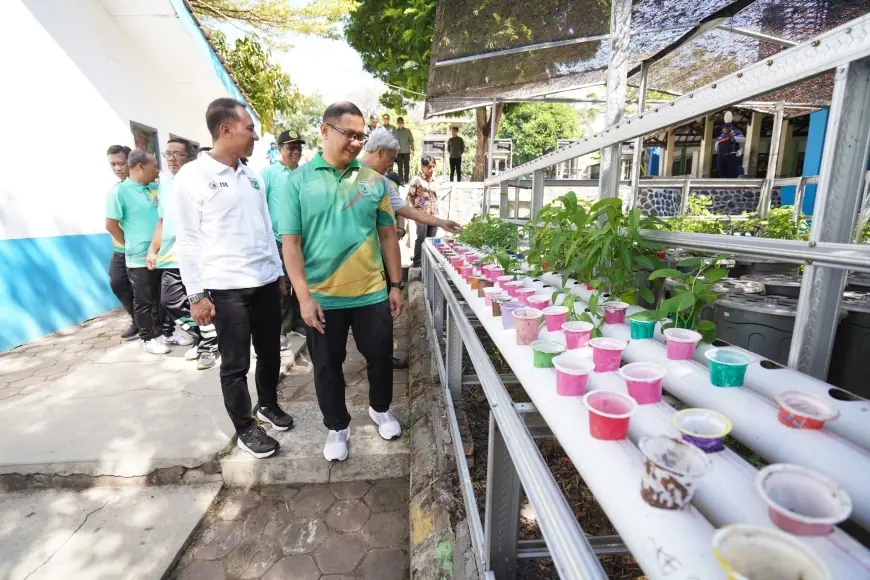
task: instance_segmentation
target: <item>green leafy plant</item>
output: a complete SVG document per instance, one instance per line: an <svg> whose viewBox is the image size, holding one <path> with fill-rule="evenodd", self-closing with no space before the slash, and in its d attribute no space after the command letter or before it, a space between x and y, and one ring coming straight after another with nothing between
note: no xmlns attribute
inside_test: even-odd
<svg viewBox="0 0 870 580"><path fill-rule="evenodd" d="M480 216L475 215L465 227L458 238L460 242L479 248L487 247L496 250L500 249L511 250L516 250L519 234L517 227L500 219L488 215Z"/></svg>
<svg viewBox="0 0 870 580"><path fill-rule="evenodd" d="M678 215L667 220L668 228L674 231L697 233L718 234L725 233L725 223L719 219L709 209L712 205L712 200L711 196L703 195L689 195L687 202L687 211L685 215Z"/></svg>
<svg viewBox="0 0 870 580"><path fill-rule="evenodd" d="M478 267L491 263L495 263L504 270L505 274L512 275L522 274L520 261L506 250L498 250L485 256L473 264Z"/></svg>
<svg viewBox="0 0 870 580"><path fill-rule="evenodd" d="M529 226L529 249L526 257L530 267L544 271L563 271L579 249L579 242L589 228L589 222L591 203L587 201L578 199L575 192L569 192L542 208L535 222Z"/></svg>
<svg viewBox="0 0 870 580"><path fill-rule="evenodd" d="M794 206L782 206L770 210L766 219L759 218L757 212L750 212L742 214L748 219L736 223L733 231L751 234L755 236L773 239L802 240L808 240L810 227L807 216L801 214L795 222L793 214Z"/></svg>

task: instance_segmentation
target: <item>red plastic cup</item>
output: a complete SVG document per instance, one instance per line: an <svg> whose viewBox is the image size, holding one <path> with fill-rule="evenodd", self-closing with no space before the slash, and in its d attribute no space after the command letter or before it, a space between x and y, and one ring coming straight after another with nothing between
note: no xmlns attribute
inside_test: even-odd
<svg viewBox="0 0 870 580"><path fill-rule="evenodd" d="M629 395L640 405L658 403L662 397L662 380L666 372L664 368L650 363L639 362L625 365L619 370L626 383Z"/></svg>
<svg viewBox="0 0 870 580"><path fill-rule="evenodd" d="M627 309L630 306L624 302L608 302L603 305L605 322L607 324L619 324L624 323Z"/></svg>
<svg viewBox="0 0 870 580"><path fill-rule="evenodd" d="M568 308L563 306L552 306L543 309L547 331L554 332L562 329L562 325L567 322Z"/></svg>
<svg viewBox="0 0 870 580"><path fill-rule="evenodd" d="M594 365L590 360L573 355L563 354L553 358L553 365L556 370L556 390L558 395L563 396L584 396L587 387L589 374L593 371Z"/></svg>
<svg viewBox="0 0 870 580"><path fill-rule="evenodd" d="M618 370L621 358L622 352L628 344L624 341L611 338L596 338L589 341L589 345L593 351L593 361L595 364L595 372L605 372Z"/></svg>
<svg viewBox="0 0 870 580"><path fill-rule="evenodd" d="M821 397L799 391L790 390L779 393L775 398L779 406L778 420L785 426L797 429L822 429L825 422L836 419L839 414L838 409L830 402Z"/></svg>
<svg viewBox="0 0 870 580"><path fill-rule="evenodd" d="M566 346L569 350L583 347L588 344L593 326L591 323L582 321L570 321L562 324L561 328L565 335L566 339Z"/></svg>
<svg viewBox="0 0 870 580"><path fill-rule="evenodd" d="M662 331L666 338L667 348L667 358L671 360L693 360L696 346L702 337L699 333L688 329L674 328L670 328Z"/></svg>
<svg viewBox="0 0 870 580"><path fill-rule="evenodd" d="M497 286L501 288L505 288L505 284L514 280L514 276L510 275L501 275L496 277L495 281Z"/></svg>
<svg viewBox="0 0 870 580"><path fill-rule="evenodd" d="M527 300L528 305L531 307L543 310L549 306L550 300L549 296L543 295L532 295Z"/></svg>
<svg viewBox="0 0 870 580"><path fill-rule="evenodd" d="M589 421L590 433L593 438L603 440L621 440L627 437L630 418L637 407L637 403L629 396L619 393L603 391L594 391L584 395L584 403L589 411Z"/></svg>
<svg viewBox="0 0 870 580"><path fill-rule="evenodd" d="M534 288L521 287L516 289L516 296L520 302L529 306L528 299L538 291Z"/></svg>
<svg viewBox="0 0 870 580"><path fill-rule="evenodd" d="M510 296L515 297L513 298L518 298L517 290L523 287L523 282L519 281L511 281L503 284L503 286Z"/></svg>

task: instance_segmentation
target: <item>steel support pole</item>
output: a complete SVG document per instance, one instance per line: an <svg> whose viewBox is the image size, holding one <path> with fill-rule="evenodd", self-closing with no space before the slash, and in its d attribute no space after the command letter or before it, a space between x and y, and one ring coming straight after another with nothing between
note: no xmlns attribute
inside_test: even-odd
<svg viewBox="0 0 870 580"><path fill-rule="evenodd" d="M779 157L784 116L784 102L777 102L776 107L770 143L767 171L765 180L761 190L758 209L759 217L764 218L768 216L770 208L773 185L773 181L776 177L776 172Z"/></svg>
<svg viewBox="0 0 870 580"><path fill-rule="evenodd" d="M533 174L532 187L531 210L530 221L535 221L543 207L544 193L544 183L545 179L544 170L540 169L535 171Z"/></svg>
<svg viewBox="0 0 870 580"><path fill-rule="evenodd" d="M610 60L607 72L607 102L605 116L605 127L609 128L619 124L624 115L627 81L632 0L612 0L611 5L610 38ZM621 143L615 143L601 149L600 190L600 198L618 197L621 160Z"/></svg>
<svg viewBox="0 0 870 580"><path fill-rule="evenodd" d="M866 59L837 67L822 159L810 238L810 246L823 242L850 243L853 239L860 206L870 147L870 60ZM808 264L804 271L793 336L789 356L789 366L821 380L826 379L840 312L840 305L847 271Z"/></svg>
<svg viewBox="0 0 870 580"><path fill-rule="evenodd" d="M498 580L514 580L517 575L517 557L521 483L502 434L492 413L490 413L487 470L487 483L484 527L486 562L484 568L493 571Z"/></svg>
<svg viewBox="0 0 870 580"><path fill-rule="evenodd" d="M639 183L641 175L641 169L644 139L642 135L635 139L631 175L631 192L630 196L629 209L634 209L637 205L639 193ZM638 114L642 114L645 110L646 106L647 79L650 65L648 61L642 61L640 71L640 78L638 94Z"/></svg>
<svg viewBox="0 0 870 580"><path fill-rule="evenodd" d="M446 355L446 373L447 385L449 389L453 400L458 402L461 398L462 376L463 344L455 316L451 311L447 318Z"/></svg>
<svg viewBox="0 0 870 580"><path fill-rule="evenodd" d="M501 219L507 219L509 216L509 182L503 181L500 185L500 192L499 215Z"/></svg>
<svg viewBox="0 0 870 580"><path fill-rule="evenodd" d="M807 183L806 182L806 177L800 177L800 178L796 187L793 210L793 220L797 223L799 222L802 211L803 202Z"/></svg>

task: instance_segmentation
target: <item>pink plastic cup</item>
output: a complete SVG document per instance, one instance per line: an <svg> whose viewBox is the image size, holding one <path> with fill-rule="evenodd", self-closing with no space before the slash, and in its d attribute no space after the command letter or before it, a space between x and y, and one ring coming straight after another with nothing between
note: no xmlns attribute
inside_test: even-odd
<svg viewBox="0 0 870 580"><path fill-rule="evenodd" d="M515 321L516 333L516 340L518 345L531 345L538 337L540 326L541 311L533 308L524 307L511 312Z"/></svg>
<svg viewBox="0 0 870 580"><path fill-rule="evenodd" d="M504 291L502 289L493 287L483 288L485 307L491 307L492 301L493 296L501 295Z"/></svg>
<svg viewBox="0 0 870 580"><path fill-rule="evenodd" d="M595 372L605 372L618 370L622 353L628 343L617 339L607 338L596 338L589 341L589 345L593 351L593 361L595 364Z"/></svg>
<svg viewBox="0 0 870 580"><path fill-rule="evenodd" d="M503 284L504 289L508 292L509 295L515 298L518 298L517 290L523 287L523 282L519 281L511 281Z"/></svg>
<svg viewBox="0 0 870 580"><path fill-rule="evenodd" d="M650 363L639 362L625 365L620 370L621 375L625 379L629 395L640 405L658 403L662 397L662 380L666 372L664 368Z"/></svg>
<svg viewBox="0 0 870 580"><path fill-rule="evenodd" d="M501 275L496 277L495 281L497 286L501 288L505 288L505 284L514 280L514 276L510 275Z"/></svg>
<svg viewBox="0 0 870 580"><path fill-rule="evenodd" d="M469 265L464 265L462 266L461 267L461 275L463 279L467 280L472 276L473 270L473 266Z"/></svg>
<svg viewBox="0 0 870 580"><path fill-rule="evenodd" d="M512 329L516 328L515 323L515 319L513 315L514 311L524 308L526 307L519 302L515 301L513 302L505 302L501 304L501 312L503 327L505 329Z"/></svg>
<svg viewBox="0 0 870 580"><path fill-rule="evenodd" d="M627 437L630 418L637 407L637 403L630 397L621 393L602 391L594 391L584 395L584 403L589 411L589 421L590 433L593 438L603 440L621 440Z"/></svg>
<svg viewBox="0 0 870 580"><path fill-rule="evenodd" d="M587 359L581 358L575 355L563 354L553 358L553 365L556 370L556 386L557 394L563 396L583 396L586 390L589 374L594 370L594 364Z"/></svg>
<svg viewBox="0 0 870 580"><path fill-rule="evenodd" d="M547 331L552 332L560 330L563 324L567 322L568 308L563 306L551 306L543 309Z"/></svg>
<svg viewBox="0 0 870 580"><path fill-rule="evenodd" d="M493 266L487 271L487 275L491 280L495 281L504 274L503 268L497 266Z"/></svg>
<svg viewBox="0 0 870 580"><path fill-rule="evenodd" d="M619 324L624 323L628 306L630 306L624 302L608 302L603 305L605 322L607 324Z"/></svg>
<svg viewBox="0 0 870 580"><path fill-rule="evenodd" d="M465 262L464 258L460 256L456 256L458 257L451 258L451 264L454 269L459 273L460 269Z"/></svg>
<svg viewBox="0 0 870 580"><path fill-rule="evenodd" d="M522 288L517 288L516 293L518 300L524 304L529 306L528 299L535 294L537 290L534 288L520 287Z"/></svg>
<svg viewBox="0 0 870 580"><path fill-rule="evenodd" d="M693 360L696 346L702 337L699 333L688 329L670 328L663 331L667 342L667 358L671 360Z"/></svg>
<svg viewBox="0 0 870 580"><path fill-rule="evenodd" d="M583 347L588 344L593 326L591 323L582 321L570 321L562 324L561 328L565 335L566 339L566 346L569 350Z"/></svg>
<svg viewBox="0 0 870 580"><path fill-rule="evenodd" d="M531 307L543 310L549 306L550 300L549 296L543 295L532 295L527 300L528 305Z"/></svg>

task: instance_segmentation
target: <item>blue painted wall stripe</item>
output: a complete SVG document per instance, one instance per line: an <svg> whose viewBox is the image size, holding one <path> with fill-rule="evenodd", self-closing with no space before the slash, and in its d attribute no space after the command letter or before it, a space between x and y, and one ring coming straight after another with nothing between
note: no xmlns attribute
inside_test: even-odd
<svg viewBox="0 0 870 580"><path fill-rule="evenodd" d="M828 109L823 109L810 114L810 120L803 169L801 175L806 176L815 176L819 174L825 141L828 117ZM802 213L812 215L816 196L817 184L808 184L805 189ZM795 200L796 186L788 186L781 189L782 205L793 205Z"/></svg>
<svg viewBox="0 0 870 580"><path fill-rule="evenodd" d="M6 240L0 241L0 271L2 275L0 288L0 352L102 314L120 305L109 287L108 276L108 263L113 251L109 234L80 235Z"/></svg>

